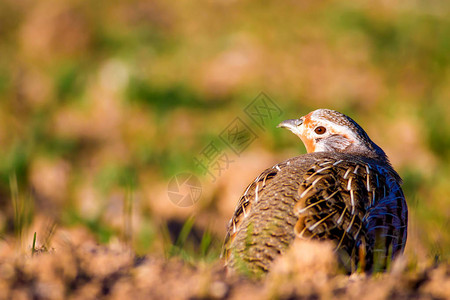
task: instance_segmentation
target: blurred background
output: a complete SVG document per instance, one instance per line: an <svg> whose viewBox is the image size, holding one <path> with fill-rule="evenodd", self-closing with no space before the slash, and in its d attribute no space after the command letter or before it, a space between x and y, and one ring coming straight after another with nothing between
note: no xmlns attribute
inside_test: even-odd
<svg viewBox="0 0 450 300"><path fill-rule="evenodd" d="M5 242L19 235L25 247L30 247L33 232L37 232L37 244L49 247L52 233L65 230L71 238L91 238L101 243L125 241L139 254L180 255L188 258L217 259L228 221L242 192L260 172L278 162L306 152L301 141L287 131L274 128L280 120L298 117L318 108L335 109L354 118L386 152L402 177L410 211L407 253L418 260L447 260L450 256L450 62L450 3L443 1L353 1L256 1L211 0L205 1L119 0L115 1L1 0L0 5L0 234ZM223 138L235 124L236 119L250 131L237 152ZM261 124L248 112L262 96L274 113ZM178 192L182 195L190 195L192 202L182 206L167 191ZM194 183L169 185L172 179L187 178L179 173L193 175ZM226 166L216 170L210 159L228 158Z"/></svg>

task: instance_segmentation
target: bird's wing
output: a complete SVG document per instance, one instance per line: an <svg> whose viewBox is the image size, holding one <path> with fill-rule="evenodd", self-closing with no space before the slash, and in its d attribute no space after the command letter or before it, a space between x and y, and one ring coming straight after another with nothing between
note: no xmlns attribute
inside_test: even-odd
<svg viewBox="0 0 450 300"><path fill-rule="evenodd" d="M249 184L240 198L236 207L234 214L229 222L222 252L222 256L226 261L230 254L229 252L230 246L234 239L242 224L243 219L251 213L253 209L253 204L257 203L262 194L264 194L266 188L273 179L286 165L286 163L280 163L264 171L250 184Z"/></svg>
<svg viewBox="0 0 450 300"><path fill-rule="evenodd" d="M350 271L354 271L359 261L361 269L371 270L374 262L374 253L382 253L385 258L390 250L393 256L403 249L406 238L406 226L407 212L398 177L391 173L389 166L382 167L373 161L346 155L317 153L293 158L266 170L249 185L240 199L229 225L223 249L223 256L228 264L235 265L238 259L250 265L258 264L257 269L265 271L272 260L286 249L296 236L303 239L334 240L340 258Z"/></svg>
<svg viewBox="0 0 450 300"><path fill-rule="evenodd" d="M386 269L391 259L403 252L406 243L407 235L408 211L405 197L398 181L395 177L392 177L386 169L378 167L377 170L386 180L382 188L383 194L380 193L378 201L367 210L365 220L365 225L367 233L367 239L373 240L373 254L367 258L372 260L367 263L372 263L374 271Z"/></svg>
<svg viewBox="0 0 450 300"><path fill-rule="evenodd" d="M337 242L336 248L339 252L342 262L348 267L349 271L354 271L359 261L361 269L371 270L374 263L385 269L387 262L387 258L395 255L403 249L406 238L406 232L407 212L405 200L399 184L394 176L390 175L388 168L362 161L329 159L313 165L304 175L298 191L300 196L294 207L294 213L299 217L294 229L297 236L304 239L331 239Z"/></svg>

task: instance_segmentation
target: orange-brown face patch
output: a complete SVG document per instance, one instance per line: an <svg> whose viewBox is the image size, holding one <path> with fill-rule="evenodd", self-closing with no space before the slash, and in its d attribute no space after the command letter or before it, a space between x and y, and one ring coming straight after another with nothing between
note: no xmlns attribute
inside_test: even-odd
<svg viewBox="0 0 450 300"><path fill-rule="evenodd" d="M315 151L315 141L312 139L307 139L301 138L303 142L305 145L307 152L308 153L316 152Z"/></svg>
<svg viewBox="0 0 450 300"><path fill-rule="evenodd" d="M304 126L309 126L307 127L311 126L309 124L312 122L311 119L312 112L308 114L303 117L303 122Z"/></svg>
<svg viewBox="0 0 450 300"><path fill-rule="evenodd" d="M313 113L310 113L302 118L304 119L303 123L303 132L301 136L300 137L305 145L306 148L308 153L310 153L315 152L316 148L316 134L314 133L314 129L319 126L325 126L328 132L328 134L343 134L336 131L335 128L330 127L325 124L323 124L319 121L314 120L314 122L311 118L311 114Z"/></svg>
<svg viewBox="0 0 450 300"><path fill-rule="evenodd" d="M315 141L313 137L311 135L312 131L316 126L317 124L311 120L311 114L313 113L310 113L305 116L304 115L303 126L304 128L302 136L300 136L301 139L305 145L306 149L308 153L311 153L315 151Z"/></svg>

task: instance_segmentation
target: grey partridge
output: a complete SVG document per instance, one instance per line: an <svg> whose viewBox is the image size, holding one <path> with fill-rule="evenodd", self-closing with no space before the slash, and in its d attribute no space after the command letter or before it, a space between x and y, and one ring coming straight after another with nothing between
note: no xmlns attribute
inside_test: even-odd
<svg viewBox="0 0 450 300"><path fill-rule="evenodd" d="M287 251L294 239L308 239L329 240L334 242L339 259L349 273L359 269L369 273L375 269L383 270L393 258L402 253L406 242L408 210L401 186L401 178L391 165L384 151L372 141L363 129L351 118L336 111L325 109L318 109L298 119L287 120L277 125L291 131L299 137L305 145L308 153L285 161L265 170L248 186L239 200L233 216L229 223L222 254L227 268L248 272L255 275L261 275L269 270L273 260Z"/></svg>

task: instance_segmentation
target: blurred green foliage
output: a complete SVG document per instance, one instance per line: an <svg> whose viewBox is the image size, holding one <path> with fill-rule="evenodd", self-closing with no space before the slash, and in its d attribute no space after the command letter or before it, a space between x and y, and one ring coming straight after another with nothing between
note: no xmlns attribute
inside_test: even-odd
<svg viewBox="0 0 450 300"><path fill-rule="evenodd" d="M130 186L138 196L134 248L140 253L153 250L158 239L165 235L159 226L173 219L189 220L169 251L181 253L194 221L188 217L193 214L222 220L221 230L210 231L203 225L204 235L195 251L205 256L212 242L218 250L228 216L212 204L220 197L223 184L208 183L209 195L192 213L181 212L166 199L165 189L167 180L176 173L194 169L194 158L211 141L216 140L224 128L237 116L243 117L259 135L257 141L246 150L248 154L263 149L278 161L305 151L299 140L274 127L279 120L274 119L261 130L245 116L244 109L263 90L283 111L283 118L295 118L321 106L338 110L357 120L388 153L405 182L405 190L411 211L410 241L412 249L423 249L427 255L449 259L450 238L447 230L450 218L450 104L450 4L444 1L396 3L381 1L290 1L286 2L264 1L264 5L250 1L186 1L166 2L158 0L108 1L20 1L4 0L0 4L0 220L5 235L12 229L5 225L14 219L11 208L10 176L15 174L20 192L32 190L36 202L36 214L53 215L47 210L56 211L61 226L80 224L89 228L105 243L120 233L115 221L121 218L121 209L115 210L114 201L122 202ZM246 168L243 160L235 155L236 162ZM167 212L160 207L165 202Z"/></svg>

